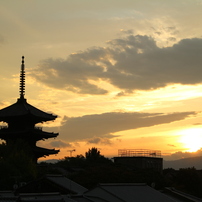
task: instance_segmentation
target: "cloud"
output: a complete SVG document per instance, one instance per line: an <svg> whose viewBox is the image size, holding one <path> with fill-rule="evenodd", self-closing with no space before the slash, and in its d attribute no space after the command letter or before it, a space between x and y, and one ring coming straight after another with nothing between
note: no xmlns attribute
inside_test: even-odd
<svg viewBox="0 0 202 202"><path fill-rule="evenodd" d="M62 59L48 59L43 61L36 69L32 70L31 75L41 82L51 87L74 92L81 94L97 94L99 95L105 94L109 91L98 84L102 80L109 83L123 91L150 90L161 88L174 83L192 85L197 84L202 82L201 73L202 75L202 70L201 66L202 60L201 56L202 50L202 39L198 38L184 39L175 44L171 47L158 47L154 38L144 35L129 35L129 36L112 40L107 43L108 47L93 47L83 51L70 55L66 60ZM174 27L169 27L170 31L175 31ZM170 38L170 40L175 40L174 38Z"/></svg>
<svg viewBox="0 0 202 202"><path fill-rule="evenodd" d="M171 144L166 144L171 147L177 147L175 145Z"/></svg>
<svg viewBox="0 0 202 202"><path fill-rule="evenodd" d="M3 44L5 44L5 37L4 39L3 35L0 34L0 42L1 46Z"/></svg>
<svg viewBox="0 0 202 202"><path fill-rule="evenodd" d="M170 37L169 36L168 41L174 41L172 42L176 41L176 38L174 37Z"/></svg>
<svg viewBox="0 0 202 202"><path fill-rule="evenodd" d="M196 157L197 156L202 156L202 148L197 151L195 152L183 152L179 151L174 153L169 156L165 156L165 159L168 160L176 160L184 158Z"/></svg>
<svg viewBox="0 0 202 202"><path fill-rule="evenodd" d="M200 125L198 126L202 125L202 123L195 123L192 125Z"/></svg>
<svg viewBox="0 0 202 202"><path fill-rule="evenodd" d="M166 114L162 113L150 113L128 112L108 112L110 113L97 114L87 115L79 117L65 117L63 121L63 125L61 127L59 132L61 138L67 141L76 141L81 140L98 142L104 139L99 139L100 138L105 138L109 139L115 137L114 133L121 131L140 128L145 127L149 127L161 124L167 124L176 121L182 120L188 117L196 114L196 112L183 112Z"/></svg>
<svg viewBox="0 0 202 202"><path fill-rule="evenodd" d="M87 140L87 143L90 144L96 144L111 145L112 144L110 140L111 139L106 138L94 137L92 138Z"/></svg>
<svg viewBox="0 0 202 202"><path fill-rule="evenodd" d="M103 68L95 64L95 60L99 60L102 54L102 50L96 49L91 55L91 59L87 53L80 56L79 53L75 55L70 55L67 60L57 59L58 60L49 59L45 60L32 74L36 79L42 82L51 87L71 91L76 93L87 94L106 94L107 90L102 89L97 86L88 80L97 80L100 74L103 70Z"/></svg>
<svg viewBox="0 0 202 202"><path fill-rule="evenodd" d="M133 34L134 32L134 30L132 29L127 30L121 29L121 31L120 29L121 33L129 35L127 34Z"/></svg>
<svg viewBox="0 0 202 202"><path fill-rule="evenodd" d="M48 144L52 147L61 148L71 147L73 146L69 143L67 143L61 140L55 140L57 141L52 141Z"/></svg>

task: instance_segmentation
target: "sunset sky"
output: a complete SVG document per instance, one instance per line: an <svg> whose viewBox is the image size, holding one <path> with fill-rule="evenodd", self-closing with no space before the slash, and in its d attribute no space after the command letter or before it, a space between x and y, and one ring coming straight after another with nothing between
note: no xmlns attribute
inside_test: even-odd
<svg viewBox="0 0 202 202"><path fill-rule="evenodd" d="M1 87L0 102L0 109L15 103L19 97L19 76L22 56L25 56L26 85L25 94L28 103L44 111L58 115L56 121L43 124L44 131L59 132L59 136L55 139L38 142L38 146L60 149L60 153L56 156L51 156L46 158L62 158L70 155L69 150L76 150L72 155L84 154L89 148L97 147L104 156L109 157L118 156L118 149L143 149L160 150L166 160L177 159L202 154L202 84L202 0L88 0L0 0L0 63L1 67L0 82Z"/></svg>

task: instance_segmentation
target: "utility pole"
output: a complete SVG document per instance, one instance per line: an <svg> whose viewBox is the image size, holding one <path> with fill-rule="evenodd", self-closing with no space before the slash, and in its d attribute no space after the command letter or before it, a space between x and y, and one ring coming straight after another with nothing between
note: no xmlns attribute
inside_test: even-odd
<svg viewBox="0 0 202 202"><path fill-rule="evenodd" d="M72 157L72 152L77 151L74 149L72 150L68 150L66 151L70 152L70 157Z"/></svg>

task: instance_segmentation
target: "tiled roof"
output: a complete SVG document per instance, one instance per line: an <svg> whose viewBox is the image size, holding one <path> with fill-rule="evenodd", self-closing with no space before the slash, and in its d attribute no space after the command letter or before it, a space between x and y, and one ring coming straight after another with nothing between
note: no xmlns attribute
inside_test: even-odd
<svg viewBox="0 0 202 202"><path fill-rule="evenodd" d="M0 121L5 121L11 118L20 116L24 116L28 115L32 116L39 122L45 121L54 120L57 116L44 112L31 105L28 103L27 103L26 99L18 99L17 102L7 107L0 110Z"/></svg>
<svg viewBox="0 0 202 202"><path fill-rule="evenodd" d="M149 202L147 201L154 202L160 201L165 202L173 202L175 201L165 195L154 189L150 187L145 184L121 183L122 184L116 183L114 184L101 184L95 188L85 193L85 196L90 199L94 201L110 201L123 202L121 201L130 202L138 201L145 202Z"/></svg>
<svg viewBox="0 0 202 202"><path fill-rule="evenodd" d="M65 176L59 175L48 174L37 180L32 181L21 187L20 187L16 190L16 194L28 194L38 193L42 194L47 193L52 194L57 192L64 195L68 195L68 196L72 195L76 196L81 195L87 190L86 188L67 178Z"/></svg>
<svg viewBox="0 0 202 202"><path fill-rule="evenodd" d="M47 175L46 178L51 181L70 191L75 193L76 194L82 194L86 191L88 190L84 187L69 179L63 176L59 175Z"/></svg>

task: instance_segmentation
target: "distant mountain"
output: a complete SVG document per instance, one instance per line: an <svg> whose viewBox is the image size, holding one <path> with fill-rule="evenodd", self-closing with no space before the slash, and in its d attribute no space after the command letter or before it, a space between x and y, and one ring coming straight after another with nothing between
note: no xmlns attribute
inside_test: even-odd
<svg viewBox="0 0 202 202"><path fill-rule="evenodd" d="M169 161L165 161L164 159L163 163L163 167L164 169L167 168L171 168L179 170L177 169L182 168L194 167L199 170L201 170L202 168L202 156L197 156L199 157L194 157L181 159L177 160Z"/></svg>
<svg viewBox="0 0 202 202"><path fill-rule="evenodd" d="M39 159L38 163L44 162L47 163L56 163L60 160L56 159L48 159L50 160L46 160L40 161Z"/></svg>

